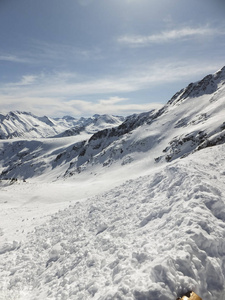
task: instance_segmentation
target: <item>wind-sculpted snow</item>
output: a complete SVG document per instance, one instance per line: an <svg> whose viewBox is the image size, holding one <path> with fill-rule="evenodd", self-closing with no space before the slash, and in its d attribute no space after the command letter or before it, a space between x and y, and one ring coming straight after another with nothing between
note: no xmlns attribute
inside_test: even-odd
<svg viewBox="0 0 225 300"><path fill-rule="evenodd" d="M208 148L182 160L162 167L149 174L127 182L101 195L72 204L66 209L54 214L48 222L35 228L21 244L15 244L1 251L2 297L8 299L85 300L89 299L102 300L172 300L192 289L205 300L218 299L225 299L225 200L224 196L225 170L225 162L222 158L225 148L222 144L214 148Z"/></svg>

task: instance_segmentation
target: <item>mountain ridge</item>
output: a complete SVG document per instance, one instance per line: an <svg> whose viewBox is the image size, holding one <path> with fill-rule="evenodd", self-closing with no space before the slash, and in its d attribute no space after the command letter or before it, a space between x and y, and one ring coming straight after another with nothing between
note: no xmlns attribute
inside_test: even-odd
<svg viewBox="0 0 225 300"><path fill-rule="evenodd" d="M70 128L63 133L57 135L48 141L21 141L3 142L0 147L1 174L0 178L10 178L18 177L28 179L30 175L35 176L41 176L45 173L49 175L57 173L56 178L76 176L83 172L93 172L97 168L99 173L102 168L109 168L114 165L123 168L134 163L142 161L145 157L150 167L160 163L167 163L179 158L183 158L196 151L225 142L225 129L223 112L225 108L225 67L212 75L208 75L194 84L189 85L176 94L159 110L129 116L117 126L111 126L102 130L85 130L82 126L86 122L88 128L89 124L94 125L99 121L99 114L87 119L81 118L80 122L81 126ZM45 119L46 123L50 119Z"/></svg>
<svg viewBox="0 0 225 300"><path fill-rule="evenodd" d="M190 83L187 87L182 89L178 92L169 100L168 104L172 104L170 103L176 104L181 98L184 100L190 97L194 98L200 95L200 93L211 94L217 90L218 89L218 85L222 82L224 82L225 74L225 66L213 74L206 75L203 79L198 81L194 83Z"/></svg>
<svg viewBox="0 0 225 300"><path fill-rule="evenodd" d="M58 136L57 137L70 135L68 136L79 134L82 130L91 133L93 133L103 128L119 125L125 118L121 116L105 115L97 115L97 114L92 117L86 118L82 117L79 119L69 116L65 116L61 118L53 118L45 116L39 117L29 112L12 111L4 115L0 113L0 139L27 138L42 138ZM71 132L67 132L67 130L72 130Z"/></svg>

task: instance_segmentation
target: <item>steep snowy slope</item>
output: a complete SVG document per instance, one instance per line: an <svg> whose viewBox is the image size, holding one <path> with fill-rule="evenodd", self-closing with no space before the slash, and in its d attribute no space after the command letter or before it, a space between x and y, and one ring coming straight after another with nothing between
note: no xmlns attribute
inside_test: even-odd
<svg viewBox="0 0 225 300"><path fill-rule="evenodd" d="M97 164L108 166L116 162L122 166L133 161L137 164L137 160L143 161L144 156L149 166L154 162L170 161L177 158L185 156L193 152L225 141L225 125L224 121L225 99L225 68L212 75L208 76L199 82L191 85L174 96L162 109L157 112L153 112L143 118L143 122L140 124L139 119L131 120L129 118L117 128L108 129L94 134L85 145L81 154L72 161L67 173L71 175L82 170L88 169Z"/></svg>
<svg viewBox="0 0 225 300"><path fill-rule="evenodd" d="M92 134L102 129L109 128L118 125L123 121L124 117L105 115L95 115L90 118L82 118L78 119L68 116L61 118L50 118L46 116L42 117L38 117L30 113L24 112L14 111L16 112L11 112L5 115L0 114L0 139L25 138L25 139L38 138L48 137L57 135L62 136L68 136L80 134L82 132L88 133Z"/></svg>

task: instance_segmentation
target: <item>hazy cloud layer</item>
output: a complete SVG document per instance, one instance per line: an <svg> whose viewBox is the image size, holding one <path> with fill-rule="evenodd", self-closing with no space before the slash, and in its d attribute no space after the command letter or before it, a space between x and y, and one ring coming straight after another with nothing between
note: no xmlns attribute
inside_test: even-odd
<svg viewBox="0 0 225 300"><path fill-rule="evenodd" d="M29 63L32 61L29 59L24 56L18 56L11 54L0 54L0 61L10 62L15 63Z"/></svg>
<svg viewBox="0 0 225 300"><path fill-rule="evenodd" d="M136 104L129 104L128 100L124 105L123 98L116 97L112 97L107 99L101 99L94 102L82 100L76 100L64 101L60 98L52 98L48 97L39 98L31 97L15 98L8 96L4 96L0 95L0 101L2 101L2 109L1 113L6 113L12 110L27 111L31 112L39 116L47 115L60 117L64 115L79 116L90 116L96 114L105 114L122 115L126 116L131 114L140 112L149 111L153 109L158 109L162 107L162 104L158 103ZM117 101L114 99L117 98Z"/></svg>
<svg viewBox="0 0 225 300"><path fill-rule="evenodd" d="M180 29L166 30L161 32L157 34L148 35L124 36L119 37L118 42L126 45L135 46L145 46L151 44L159 44L171 42L175 40L187 39L199 37L205 37L221 35L225 35L225 31L224 29L212 28L208 26L204 26L202 27L198 27L194 28L188 27L178 28Z"/></svg>
<svg viewBox="0 0 225 300"><path fill-rule="evenodd" d="M20 110L31 111L40 115L49 114L47 115L61 116L62 114L69 113L73 115L91 115L95 113L107 113L121 115L119 114L127 115L136 112L147 111L155 107L158 108L163 104L155 103L134 104L126 97L122 97L120 93L126 93L148 89L156 85L162 89L164 84L180 80L192 78L193 74L206 74L215 71L216 66L209 64L204 68L195 64L177 62L172 64L156 64L153 66L140 66L136 68L136 71L118 76L113 77L92 79L88 78L79 82L79 78L77 74L69 73L55 73L47 74L43 73L36 75L24 75L19 81L0 85L0 94L1 110L6 112L10 110ZM90 96L92 100L87 100Z"/></svg>

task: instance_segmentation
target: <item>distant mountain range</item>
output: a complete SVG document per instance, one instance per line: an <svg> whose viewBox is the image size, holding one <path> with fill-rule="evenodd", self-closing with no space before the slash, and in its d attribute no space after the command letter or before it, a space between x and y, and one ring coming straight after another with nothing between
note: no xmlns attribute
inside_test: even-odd
<svg viewBox="0 0 225 300"><path fill-rule="evenodd" d="M196 151L225 142L225 122L224 118L225 104L225 67L214 74L207 76L198 82L192 83L174 95L163 108L156 110L123 118L107 115L100 116L96 115L89 119L82 118L78 120L68 116L61 119L54 119L46 117L40 118L29 113L13 112L0 117L1 122L0 135L2 139L11 139L0 143L0 178L30 178L41 176L53 178L77 176L82 172L97 173L106 168L110 169L112 165L122 168L139 162L152 168L156 164L172 161L186 156ZM18 136L24 140L12 139ZM42 137L49 137L43 141ZM74 138L68 139L69 135Z"/></svg>
<svg viewBox="0 0 225 300"><path fill-rule="evenodd" d="M89 118L83 118L78 119L70 116L65 116L62 118L51 118L46 116L42 117L38 117L32 114L27 112L14 111L4 115L0 113L0 139L24 138L25 139L43 138L56 136L59 137L63 137L80 134L82 132L84 132L92 134L100 130L121 124L124 119L125 118L120 116L104 115L95 115Z"/></svg>

